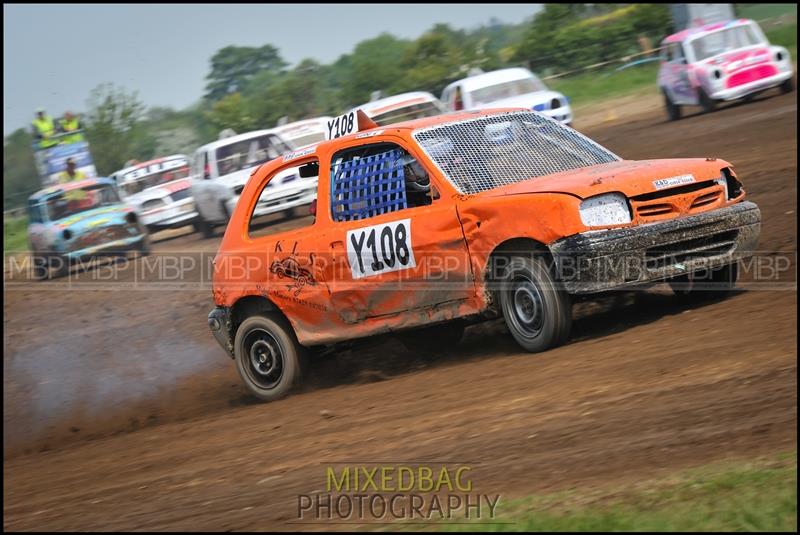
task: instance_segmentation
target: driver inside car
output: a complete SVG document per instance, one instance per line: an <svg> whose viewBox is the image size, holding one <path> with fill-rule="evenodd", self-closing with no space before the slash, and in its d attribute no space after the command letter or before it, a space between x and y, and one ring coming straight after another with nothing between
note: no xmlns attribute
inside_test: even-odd
<svg viewBox="0 0 800 535"><path fill-rule="evenodd" d="M409 207L424 206L432 204L431 193L431 183L430 178L427 172L419 162L409 154L407 153L398 160L403 169L406 191L407 202Z"/></svg>

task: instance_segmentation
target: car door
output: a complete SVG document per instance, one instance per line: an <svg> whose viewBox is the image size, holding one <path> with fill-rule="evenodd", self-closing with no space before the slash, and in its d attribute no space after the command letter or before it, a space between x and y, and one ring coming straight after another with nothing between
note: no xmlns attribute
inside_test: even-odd
<svg viewBox="0 0 800 535"><path fill-rule="evenodd" d="M198 210L202 217L206 220L212 220L215 213L216 207L214 201L213 181L208 164L208 159L205 147L196 151L193 161L192 182L192 195Z"/></svg>
<svg viewBox="0 0 800 535"><path fill-rule="evenodd" d="M670 60L670 64L674 101L676 104L689 105L697 104L697 96L691 85L689 77L687 60L684 54L681 43L671 43Z"/></svg>
<svg viewBox="0 0 800 535"><path fill-rule="evenodd" d="M411 173L416 178L429 173L397 137L391 142L375 142L355 148L341 150L333 155L328 176L330 196L325 207L332 222L320 237L319 250L328 250L329 260L321 264L322 275L331 294L332 307L346 324L353 324L368 318L419 311L433 307L457 306L459 302L475 295L475 287L465 240L452 198L437 197L435 180L431 180L431 190L426 194L418 187L425 179L411 184ZM409 326L424 322L425 313L409 317Z"/></svg>

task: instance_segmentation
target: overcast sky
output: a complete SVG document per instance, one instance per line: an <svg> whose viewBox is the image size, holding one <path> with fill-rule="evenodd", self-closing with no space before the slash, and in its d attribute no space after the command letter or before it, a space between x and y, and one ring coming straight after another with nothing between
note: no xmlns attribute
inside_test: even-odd
<svg viewBox="0 0 800 535"><path fill-rule="evenodd" d="M416 38L437 22L447 23L456 28L469 28L488 23L493 16L503 22L519 22L539 11L541 4L402 4L380 5L353 4L333 5L318 4L296 5L132 5L31 5L4 5L4 134L29 125L36 107L43 105L54 118L67 109L82 111L91 90L100 83L112 82L138 92L145 104L183 108L197 101L203 94L211 55L226 45L257 46L269 43L277 47L284 59L292 65L307 56L328 64L342 54L350 52L356 43L386 31L403 38Z"/></svg>

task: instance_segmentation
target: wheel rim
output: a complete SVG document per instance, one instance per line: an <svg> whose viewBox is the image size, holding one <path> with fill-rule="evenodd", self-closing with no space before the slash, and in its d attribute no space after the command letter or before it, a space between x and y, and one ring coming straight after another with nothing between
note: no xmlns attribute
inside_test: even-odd
<svg viewBox="0 0 800 535"><path fill-rule="evenodd" d="M244 363L249 377L258 387L267 390L275 388L280 382L284 372L284 358L283 349L279 341L269 331L262 329L254 329L244 338Z"/></svg>
<svg viewBox="0 0 800 535"><path fill-rule="evenodd" d="M518 331L527 337L534 338L540 334L544 326L545 311L543 298L540 290L534 281L526 275L519 275L514 278L511 290L511 296L512 319Z"/></svg>

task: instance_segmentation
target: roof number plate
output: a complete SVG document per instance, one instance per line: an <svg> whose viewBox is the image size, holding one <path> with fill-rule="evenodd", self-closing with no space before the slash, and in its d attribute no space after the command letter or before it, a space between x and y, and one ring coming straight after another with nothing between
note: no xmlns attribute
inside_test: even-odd
<svg viewBox="0 0 800 535"><path fill-rule="evenodd" d="M330 140L357 132L358 130L358 122L355 110L327 121L326 135L326 139Z"/></svg>

